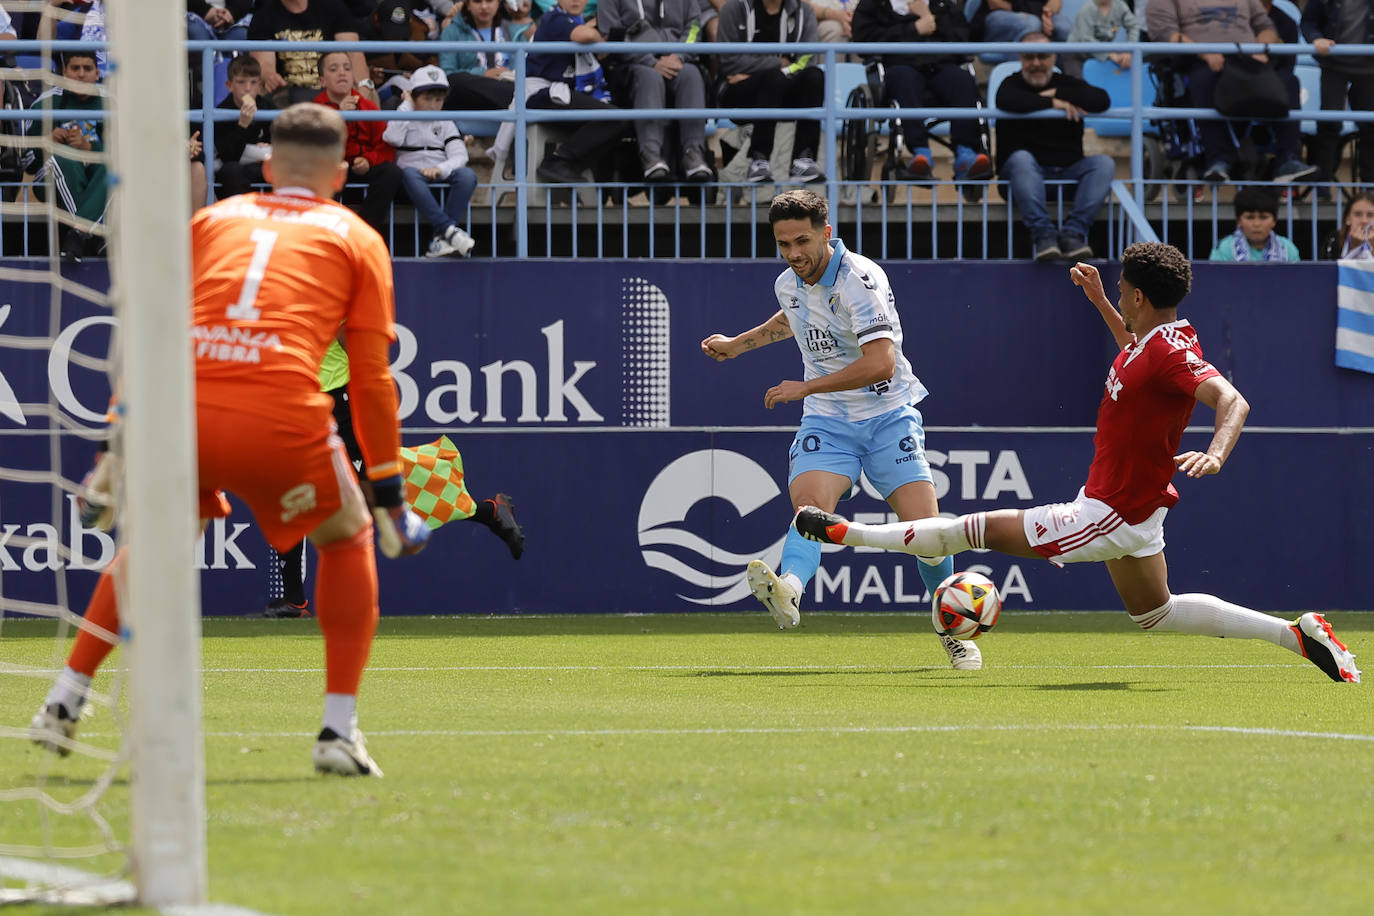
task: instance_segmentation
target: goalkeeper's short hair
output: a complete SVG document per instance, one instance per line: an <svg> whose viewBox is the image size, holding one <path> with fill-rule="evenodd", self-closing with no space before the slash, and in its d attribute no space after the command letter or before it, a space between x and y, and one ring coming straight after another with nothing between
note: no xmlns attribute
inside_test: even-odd
<svg viewBox="0 0 1374 916"><path fill-rule="evenodd" d="M320 151L338 148L338 158L341 162L346 138L346 128L343 120L336 110L314 103L300 103L287 107L272 123L271 133L273 146L293 146Z"/></svg>

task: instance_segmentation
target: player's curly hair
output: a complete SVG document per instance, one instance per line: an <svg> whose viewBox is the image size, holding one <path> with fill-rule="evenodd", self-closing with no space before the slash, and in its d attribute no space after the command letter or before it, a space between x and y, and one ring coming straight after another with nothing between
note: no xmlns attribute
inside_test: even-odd
<svg viewBox="0 0 1374 916"><path fill-rule="evenodd" d="M812 191L805 189L792 189L775 196L770 204L769 213L769 221L771 226L782 220L800 219L809 220L813 228L819 229L824 227L828 220L828 205L825 198Z"/></svg>
<svg viewBox="0 0 1374 916"><path fill-rule="evenodd" d="M1175 309L1190 290L1192 277L1190 262L1179 249L1171 245L1155 242L1139 242L1128 246L1122 254L1122 275L1125 281L1142 292L1155 309Z"/></svg>

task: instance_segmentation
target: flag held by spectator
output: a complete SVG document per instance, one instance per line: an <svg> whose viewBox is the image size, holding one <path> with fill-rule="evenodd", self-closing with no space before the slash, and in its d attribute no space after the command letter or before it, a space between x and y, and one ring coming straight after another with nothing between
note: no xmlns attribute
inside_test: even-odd
<svg viewBox="0 0 1374 916"><path fill-rule="evenodd" d="M1335 362L1337 366L1374 373L1374 260L1340 260L1338 268L1338 307Z"/></svg>
<svg viewBox="0 0 1374 916"><path fill-rule="evenodd" d="M430 529L436 529L449 521L467 519L473 515L477 506L465 487L462 460L459 451L446 435L433 442L412 448L403 446L400 451L405 477L406 500L413 510L423 518Z"/></svg>

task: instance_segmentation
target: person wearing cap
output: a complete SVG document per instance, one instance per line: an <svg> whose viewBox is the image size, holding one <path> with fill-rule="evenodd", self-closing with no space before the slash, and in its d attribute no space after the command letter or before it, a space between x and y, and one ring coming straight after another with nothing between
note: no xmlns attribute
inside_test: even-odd
<svg viewBox="0 0 1374 916"><path fill-rule="evenodd" d="M475 241L459 224L467 220L467 208L477 183L477 175L467 166L468 156L465 142L452 119L432 120L399 120L389 121L381 139L396 150L396 162L402 172L402 186L417 210L431 225L434 235L425 253L425 257L469 256ZM446 74L436 66L424 66L414 72L398 111L442 111L450 86ZM447 183L448 191L442 207L437 203L430 182Z"/></svg>
<svg viewBox="0 0 1374 916"><path fill-rule="evenodd" d="M394 42L422 42L428 38L427 26L424 21L412 11L412 0L382 0L362 22L359 28L361 41ZM364 53L369 68L368 75L377 88L383 108L396 108L397 102L386 92L387 86L396 86L396 76L405 78L421 67L437 63L437 54L407 51L397 53L389 52L381 53L369 51Z"/></svg>

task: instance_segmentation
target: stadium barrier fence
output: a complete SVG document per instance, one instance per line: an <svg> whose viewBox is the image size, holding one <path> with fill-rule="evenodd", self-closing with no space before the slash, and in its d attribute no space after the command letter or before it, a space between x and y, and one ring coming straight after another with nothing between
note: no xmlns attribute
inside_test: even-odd
<svg viewBox="0 0 1374 916"><path fill-rule="evenodd" d="M1019 43L819 43L780 44L607 42L598 44L509 42L484 44L491 51L509 53L515 75L515 99L524 100L528 53L720 53L811 54L820 57L827 80L823 106L806 109L682 109L571 111L526 109L522 100L506 111L346 112L348 120L462 120L509 121L516 124L512 181L495 174L485 188L489 202L485 219L493 253L508 230L516 257L529 257L539 229L543 227L542 254L575 257L629 255L631 234L649 227L647 256L658 257L655 228L670 229L673 257L772 258L772 247L755 232L737 243L728 231L716 250L707 250L707 224L753 225L776 184L717 183L694 204L683 205L681 194L668 205L633 206L628 199L646 186L643 181L601 182L594 205L581 204L574 192L567 208L556 206L554 195L544 194L542 204L531 204L526 127L541 123L650 119L821 120L827 193L837 224L853 224L856 247L865 235L877 235L873 246L861 248L878 257L1012 257L1013 201L992 205L989 191L976 203L940 201L934 192L928 205L913 202L910 189L921 184L899 180L841 179L836 168L839 125L849 119L902 118L980 119L1064 117L1056 111L1017 115L992 108L853 108L839 98L836 63L845 55L922 54L944 55L1017 54ZM1113 186L1105 221L1109 257L1153 228L1156 236L1197 254L1200 233L1214 242L1230 233L1231 211L1215 194L1200 202L1187 192L1194 182L1148 178L1146 172L1145 134L1153 121L1222 119L1215 110L1145 105L1147 76L1143 64L1148 55L1178 55L1178 45L1142 42L1110 45L1132 55L1130 106L1115 106L1093 117L1128 121L1130 126L1130 180ZM188 114L189 122L201 125L207 169L212 174L215 124L236 119L236 112L215 109L215 56L233 51L358 50L378 53L471 50L463 42L191 42L186 43L189 51L200 56L201 97ZM1341 223L1344 204L1339 190L1349 185L1307 183L1305 187L1326 187L1332 202L1288 200L1283 203L1279 230L1315 253L1320 242L1321 226ZM1309 45L1190 44L1189 53L1311 54ZM975 223L974 232L957 231L943 239L932 229L929 244L917 243L914 231L894 232L894 226L917 226L928 212L930 225ZM1303 107L1301 120L1363 123L1374 119L1374 112L1313 110ZM409 240L398 236L394 218L390 241L394 250L420 251L420 231L411 219ZM568 239L554 239L563 226L591 223L595 244L589 245L574 231ZM1103 46L1091 43L1055 43L1056 53L1100 51ZM1332 48L1335 56L1374 55L1374 46L1352 45ZM0 42L0 52L33 53L40 42ZM30 233L26 231L1 254L29 255ZM91 42L50 42L53 51L101 46ZM1067 183L1051 183L1061 209ZM905 203L888 202L900 187L908 189ZM2 111L0 120L24 120L23 112ZM8 210L27 226L29 213L21 208ZM619 229L619 251L607 250ZM619 206L605 204L607 193L619 199ZM864 192L876 192L876 202L866 202ZM498 203L510 192L514 206ZM926 182L934 190L948 182Z"/></svg>

